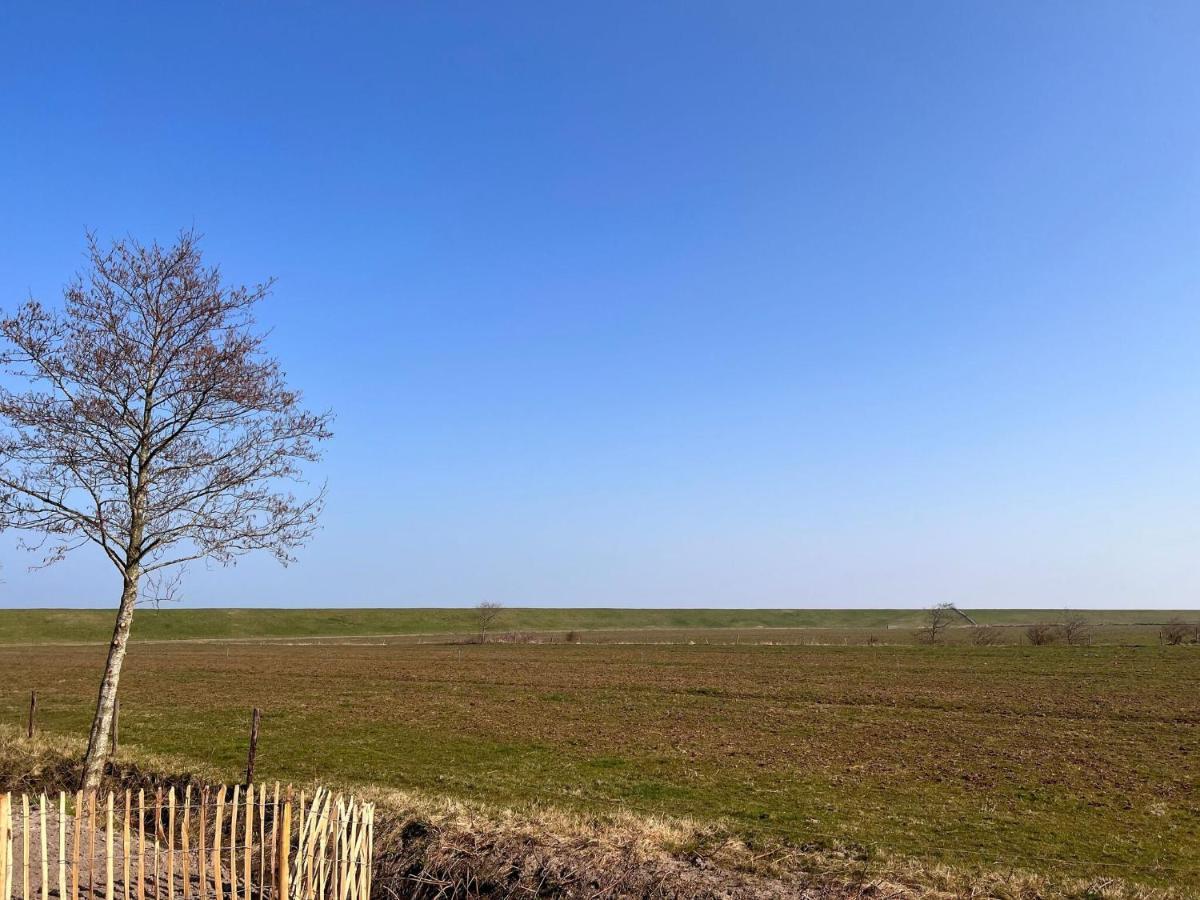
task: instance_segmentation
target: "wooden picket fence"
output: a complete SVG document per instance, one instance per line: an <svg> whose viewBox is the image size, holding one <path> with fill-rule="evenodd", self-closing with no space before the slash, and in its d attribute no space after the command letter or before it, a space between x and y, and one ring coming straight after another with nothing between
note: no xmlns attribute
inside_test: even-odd
<svg viewBox="0 0 1200 900"><path fill-rule="evenodd" d="M113 794L59 792L58 797L0 794L0 900L100 900L370 900L373 856L374 805L319 788L309 797L285 788L282 798L278 782L269 793L266 785L227 786L157 790L150 797L142 790Z"/></svg>

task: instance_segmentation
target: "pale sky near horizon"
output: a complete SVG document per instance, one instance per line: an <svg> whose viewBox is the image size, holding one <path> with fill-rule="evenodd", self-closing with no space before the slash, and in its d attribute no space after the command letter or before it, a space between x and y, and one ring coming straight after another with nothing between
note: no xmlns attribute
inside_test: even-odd
<svg viewBox="0 0 1200 900"><path fill-rule="evenodd" d="M312 406L336 411L335 438L314 476L330 482L324 529L291 569L254 557L230 569L191 566L183 590L187 605L541 605L779 607L899 606L1200 608L1200 3L912 3L116 4L6 4L0 12L0 305L8 310L31 294L54 304L82 259L84 230L162 240L193 224L230 280L280 279L261 316L277 354ZM14 533L0 535L0 606L115 605L120 584L97 550L32 574Z"/></svg>

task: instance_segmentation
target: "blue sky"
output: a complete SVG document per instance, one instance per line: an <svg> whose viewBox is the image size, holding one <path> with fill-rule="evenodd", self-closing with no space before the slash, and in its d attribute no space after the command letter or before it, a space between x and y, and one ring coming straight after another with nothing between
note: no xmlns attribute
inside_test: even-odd
<svg viewBox="0 0 1200 900"><path fill-rule="evenodd" d="M0 15L0 302L8 309L30 294L53 302L81 261L84 229L163 240L193 224L230 280L280 279L263 315L278 356L312 405L337 411L336 438L316 475L330 480L324 530L291 569L251 558L230 569L191 567L184 594L190 605L444 605L491 599L514 605L789 606L1200 606L1200 7L1193 3L261 4L6 4ZM119 586L96 552L35 574L7 534L0 537L0 605L113 605Z"/></svg>

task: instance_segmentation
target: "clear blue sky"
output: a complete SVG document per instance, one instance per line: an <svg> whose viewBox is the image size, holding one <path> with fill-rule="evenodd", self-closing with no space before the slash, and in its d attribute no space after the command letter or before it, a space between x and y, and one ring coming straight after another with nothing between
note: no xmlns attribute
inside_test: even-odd
<svg viewBox="0 0 1200 900"><path fill-rule="evenodd" d="M950 600L969 606L1200 607L1200 6L1196 3L549 3L255 4L6 4L0 15L0 303L9 308L31 293L52 302L81 260L84 229L162 239L194 224L231 280L280 279L263 319L274 327L273 346L312 405L337 411L336 436L322 469L331 491L324 530L292 569L250 558L231 570L191 568L184 596L189 604L430 605L475 603L684 606L906 606ZM95 553L33 575L12 534L0 537L0 604L114 604L119 586Z"/></svg>

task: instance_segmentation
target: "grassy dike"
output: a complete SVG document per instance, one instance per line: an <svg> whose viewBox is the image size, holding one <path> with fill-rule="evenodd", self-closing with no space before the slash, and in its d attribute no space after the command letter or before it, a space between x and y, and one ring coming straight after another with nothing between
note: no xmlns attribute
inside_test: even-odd
<svg viewBox="0 0 1200 900"><path fill-rule="evenodd" d="M391 634L425 634L470 633L477 625L471 608L357 608L333 609L227 608L140 609L133 632L134 641L339 637ZM923 610L726 609L537 608L515 607L504 610L497 628L520 631L800 628L860 629L917 628L923 623ZM105 642L110 637L114 613L108 609L0 609L0 643ZM1092 623L1114 625L1155 625L1178 619L1200 622L1200 611L1161 611L1105 610L1082 612ZM970 616L982 624L1015 625L1061 617L1061 610L969 610Z"/></svg>

